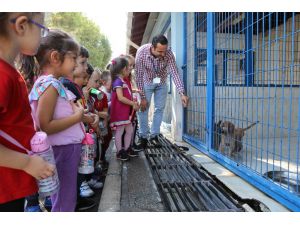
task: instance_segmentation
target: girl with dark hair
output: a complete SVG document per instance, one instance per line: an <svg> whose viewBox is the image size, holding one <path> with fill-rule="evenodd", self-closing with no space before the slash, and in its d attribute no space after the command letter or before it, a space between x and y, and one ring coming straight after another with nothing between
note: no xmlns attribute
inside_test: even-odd
<svg viewBox="0 0 300 225"><path fill-rule="evenodd" d="M135 111L139 109L138 103L132 100L132 93L130 89L124 80L125 77L128 76L129 72L128 62L126 58L122 57L118 57L112 61L110 68L112 79L112 83L111 110L111 114L110 125L115 131L115 140L117 151L117 159L124 161L128 160L128 156L135 154L130 147L133 130L130 116L131 108L132 106ZM122 149L122 136L125 130L126 132L124 139L124 149Z"/></svg>
<svg viewBox="0 0 300 225"><path fill-rule="evenodd" d="M58 175L60 182L60 187L57 193L51 196L52 206L52 211L74 211L76 203L77 171L80 158L81 147L81 143L84 137L84 131L82 122L84 110L80 102L74 103L75 95L64 87L59 78L73 72L74 71L79 50L78 44L65 32L58 30L51 30L47 37L42 38L40 47L35 57L38 63L41 76L36 81L30 93L29 98L33 112L33 115L36 119L36 125L42 130L48 134L48 137L53 149ZM36 64L30 64L30 68L35 69Z"/></svg>
<svg viewBox="0 0 300 225"><path fill-rule="evenodd" d="M20 73L15 69L15 61L19 54L34 55L39 47L41 36L47 35L48 28L43 26L44 17L44 13L25 13L21 12L15 13L5 13L1 12L0 15L0 108L0 179L1 183L0 194L0 211L11 212L24 211L25 196L36 193L38 189L34 178L41 179L53 175L54 170L54 166L46 162L40 157L36 155L30 156L23 148L30 149L30 141L35 133L33 121L31 115L31 111L27 95L28 95L24 79Z"/></svg>

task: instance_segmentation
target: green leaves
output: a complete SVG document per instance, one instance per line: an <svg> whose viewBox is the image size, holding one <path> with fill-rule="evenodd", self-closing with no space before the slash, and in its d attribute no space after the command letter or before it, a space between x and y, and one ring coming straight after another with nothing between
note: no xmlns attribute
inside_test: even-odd
<svg viewBox="0 0 300 225"><path fill-rule="evenodd" d="M57 13L47 13L46 20L46 25L50 28L56 28L61 29L67 32L75 38L81 45L85 46L88 50L90 55L89 62L95 67L104 68L108 62L110 58L112 53L111 48L109 41L106 36L102 34L99 27L91 20L79 12L61 12Z"/></svg>

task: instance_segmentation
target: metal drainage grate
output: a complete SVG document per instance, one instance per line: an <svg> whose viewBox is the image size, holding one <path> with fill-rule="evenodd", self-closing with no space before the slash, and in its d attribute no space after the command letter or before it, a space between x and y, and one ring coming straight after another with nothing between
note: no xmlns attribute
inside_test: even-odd
<svg viewBox="0 0 300 225"><path fill-rule="evenodd" d="M180 212L199 211L219 211L223 212L234 211L244 211L243 207L233 198L218 184L217 184L209 174L191 161L188 157L184 155L179 147L170 142L162 136L159 136L159 141L162 145L162 148L157 148L149 141L145 154L150 165L155 182L166 207L170 211Z"/></svg>

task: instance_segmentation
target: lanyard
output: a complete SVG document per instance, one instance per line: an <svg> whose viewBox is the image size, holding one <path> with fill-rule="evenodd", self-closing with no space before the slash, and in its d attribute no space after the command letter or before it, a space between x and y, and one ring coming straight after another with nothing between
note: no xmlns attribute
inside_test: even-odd
<svg viewBox="0 0 300 225"><path fill-rule="evenodd" d="M74 85L81 96L83 107L84 108L87 106L85 100L85 98L83 94L82 89L81 91L79 87L78 89L78 85L69 79L68 78L64 78L68 80Z"/></svg>
<svg viewBox="0 0 300 225"><path fill-rule="evenodd" d="M24 150L28 153L32 152L26 148L22 145L15 139L11 136L5 132L1 130L0 131L0 136L1 136L8 141L18 147Z"/></svg>

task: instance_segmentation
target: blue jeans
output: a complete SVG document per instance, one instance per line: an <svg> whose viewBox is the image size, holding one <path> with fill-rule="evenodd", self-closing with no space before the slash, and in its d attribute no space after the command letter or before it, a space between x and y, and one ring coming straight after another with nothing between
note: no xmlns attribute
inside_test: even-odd
<svg viewBox="0 0 300 225"><path fill-rule="evenodd" d="M145 138L147 138L148 132L149 134L148 116L149 108L151 101L152 94L154 93L154 111L153 120L150 132L150 137L153 137L159 134L160 134L160 126L162 121L163 115L164 110L167 97L167 85L165 84L160 85L158 84L151 84L149 85L144 85L144 91L146 99L148 103L148 106L144 112L138 112L139 131L140 137Z"/></svg>

